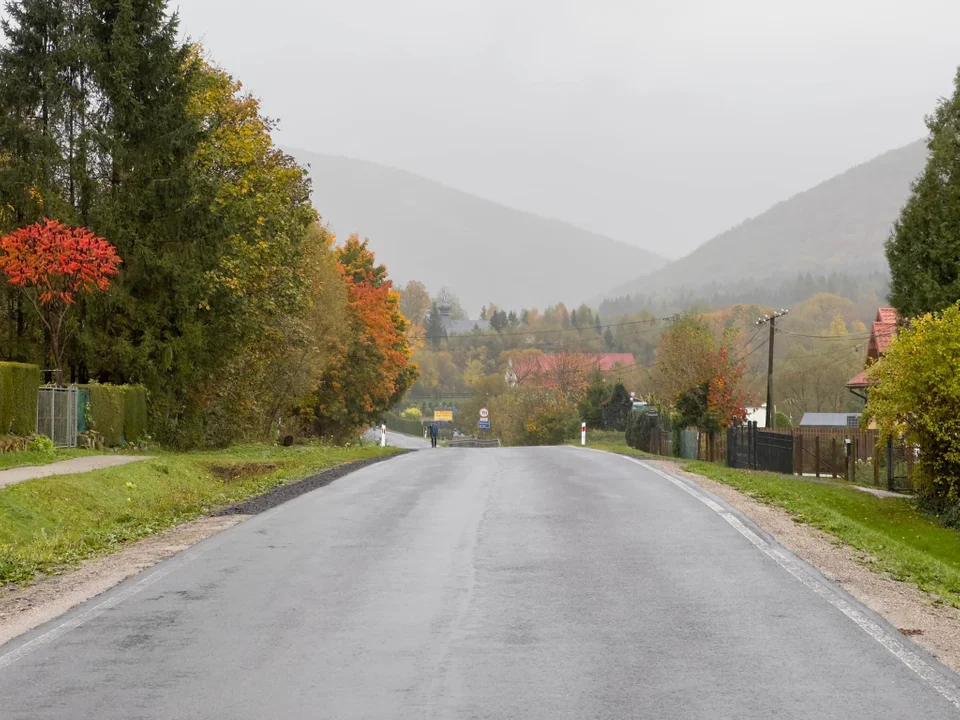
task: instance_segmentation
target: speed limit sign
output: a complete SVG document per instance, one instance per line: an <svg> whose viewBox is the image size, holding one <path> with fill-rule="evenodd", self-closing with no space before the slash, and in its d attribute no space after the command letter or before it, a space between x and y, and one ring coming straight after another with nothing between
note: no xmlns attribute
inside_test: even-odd
<svg viewBox="0 0 960 720"><path fill-rule="evenodd" d="M489 410L485 407L480 409L479 414L480 418L485 419L489 418Z"/></svg>

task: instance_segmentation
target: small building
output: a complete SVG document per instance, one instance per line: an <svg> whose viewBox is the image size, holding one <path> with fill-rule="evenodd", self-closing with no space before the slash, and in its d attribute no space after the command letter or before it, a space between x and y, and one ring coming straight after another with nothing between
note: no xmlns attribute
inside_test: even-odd
<svg viewBox="0 0 960 720"><path fill-rule="evenodd" d="M759 427L765 427L766 421L766 404L763 404L758 407L749 407L745 408L746 416L746 423L756 422Z"/></svg>
<svg viewBox="0 0 960 720"><path fill-rule="evenodd" d="M866 401L870 383L867 377L867 369L885 353L892 343L896 335L899 324L899 317L897 311L893 308L878 308L876 319L872 325L865 363L864 370L846 384L847 389L856 396Z"/></svg>
<svg viewBox="0 0 960 720"><path fill-rule="evenodd" d="M799 427L803 429L859 429L860 423L861 413L828 413L806 412L801 420Z"/></svg>
<svg viewBox="0 0 960 720"><path fill-rule="evenodd" d="M485 331L490 329L490 325L488 321L482 320L472 320L466 319L458 320L451 318L451 307L448 305L440 305L439 310L444 330L447 335L463 335L472 333L475 330Z"/></svg>

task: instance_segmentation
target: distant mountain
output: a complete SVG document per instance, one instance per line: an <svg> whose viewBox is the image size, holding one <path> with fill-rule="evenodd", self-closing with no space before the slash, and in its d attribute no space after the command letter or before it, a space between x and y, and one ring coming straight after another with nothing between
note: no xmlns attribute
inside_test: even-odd
<svg viewBox="0 0 960 720"><path fill-rule="evenodd" d="M446 285L458 295L466 308L473 314L490 301L508 309L541 307L563 301L570 305L603 293L606 289L663 266L667 261L645 250L568 224L506 207L404 171L350 158L289 150L302 163L309 164L317 210L342 239L354 232L370 239L372 247L397 284L420 279L432 293Z"/></svg>
<svg viewBox="0 0 960 720"><path fill-rule="evenodd" d="M772 284L784 279L794 279L800 273L861 275L886 270L884 243L909 194L911 183L922 172L927 156L926 141L919 142L891 151L776 205L764 213L710 240L689 255L628 283L614 287L605 294L609 298L637 295L669 301L684 296L702 296L704 290L737 287L752 283Z"/></svg>

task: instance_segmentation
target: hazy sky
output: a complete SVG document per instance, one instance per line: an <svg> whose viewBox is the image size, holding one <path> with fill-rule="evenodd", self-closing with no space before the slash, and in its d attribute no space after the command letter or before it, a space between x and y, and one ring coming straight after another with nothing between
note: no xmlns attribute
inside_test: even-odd
<svg viewBox="0 0 960 720"><path fill-rule="evenodd" d="M908 143L924 135L923 117L950 88L959 57L960 1L951 0L272 0L186 0L179 6L184 34L203 41L212 56L262 98L266 113L283 120L279 141L288 146L357 157L406 169L512 206L568 221L675 257L776 202L886 150Z"/></svg>

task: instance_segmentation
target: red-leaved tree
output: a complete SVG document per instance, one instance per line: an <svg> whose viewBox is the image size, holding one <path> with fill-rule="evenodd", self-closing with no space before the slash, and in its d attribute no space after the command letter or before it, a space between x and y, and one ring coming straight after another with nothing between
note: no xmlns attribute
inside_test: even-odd
<svg viewBox="0 0 960 720"><path fill-rule="evenodd" d="M51 352L58 386L63 384L63 356L68 335L66 321L71 307L75 304L78 294L107 290L110 285L110 278L118 273L121 260L112 245L88 229L67 226L55 220L46 219L40 223L16 230L0 239L0 268L12 284L18 287L31 302L50 334Z"/></svg>

